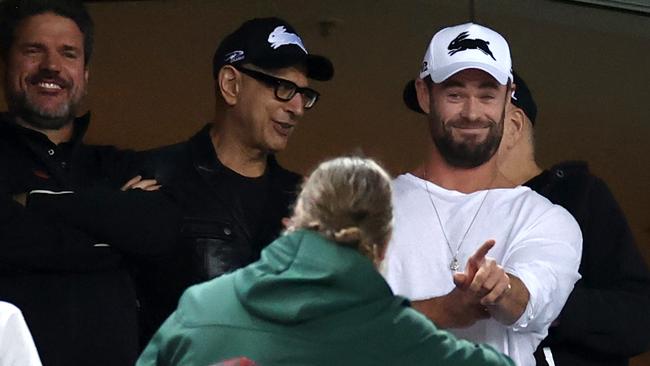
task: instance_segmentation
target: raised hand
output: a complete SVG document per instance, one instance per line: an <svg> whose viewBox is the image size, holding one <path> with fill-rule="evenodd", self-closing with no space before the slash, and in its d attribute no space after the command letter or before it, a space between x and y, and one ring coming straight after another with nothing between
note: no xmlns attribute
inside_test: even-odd
<svg viewBox="0 0 650 366"><path fill-rule="evenodd" d="M502 266L497 264L495 260L487 256L488 252L495 244L495 240L488 240L478 248L468 260L464 272L453 273L453 280L456 287L449 293L443 296L411 302L414 307L435 322L440 328L463 328L473 325L476 321L491 317L504 324L512 324L519 318L525 309L529 298L529 293L523 282L513 275L506 273Z"/></svg>
<svg viewBox="0 0 650 366"><path fill-rule="evenodd" d="M499 301L511 288L510 282L510 278L505 271L494 259L487 257L487 253L495 244L495 240L488 240L476 250L476 251L468 260L464 272L459 272L454 274L454 282L458 288L470 291L479 299L482 305L493 305Z"/></svg>

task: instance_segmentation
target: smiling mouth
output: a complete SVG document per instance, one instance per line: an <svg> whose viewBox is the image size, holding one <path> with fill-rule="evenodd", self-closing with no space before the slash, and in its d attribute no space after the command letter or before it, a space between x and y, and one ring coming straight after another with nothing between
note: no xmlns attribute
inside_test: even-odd
<svg viewBox="0 0 650 366"><path fill-rule="evenodd" d="M284 129L288 129L287 130L292 128L296 126L288 123L287 123L275 121L276 125L277 124Z"/></svg>
<svg viewBox="0 0 650 366"><path fill-rule="evenodd" d="M283 138L288 138L291 134L292 133L295 126L294 124L286 123L284 122L274 121L275 126L274 129L278 135L285 137Z"/></svg>
<svg viewBox="0 0 650 366"><path fill-rule="evenodd" d="M36 84L36 85L44 89L49 90L59 90L63 89L59 84L51 82L40 82Z"/></svg>
<svg viewBox="0 0 650 366"><path fill-rule="evenodd" d="M63 88L59 85L55 83L49 82L40 82L38 85L43 88L48 89L55 89L59 90Z"/></svg>
<svg viewBox="0 0 650 366"><path fill-rule="evenodd" d="M476 123L472 124L452 124L450 127L457 129L466 130L470 130L487 129L491 127L491 124L487 123Z"/></svg>
<svg viewBox="0 0 650 366"><path fill-rule="evenodd" d="M60 91L64 89L68 89L72 84L59 75L54 73L45 71L42 71L38 73L27 78L27 82L45 92L56 92Z"/></svg>

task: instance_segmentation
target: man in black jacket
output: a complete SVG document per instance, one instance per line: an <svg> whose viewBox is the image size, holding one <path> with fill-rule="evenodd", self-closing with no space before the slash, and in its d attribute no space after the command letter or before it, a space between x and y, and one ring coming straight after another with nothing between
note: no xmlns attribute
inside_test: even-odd
<svg viewBox="0 0 650 366"><path fill-rule="evenodd" d="M535 355L539 365L546 365L551 356L557 366L612 366L627 365L630 357L647 351L650 340L650 318L648 314L650 307L650 275L643 258L636 247L630 229L622 211L606 184L599 178L589 173L586 162L565 162L546 170L540 169L535 160L533 130L537 113L537 107L525 82L515 73L516 89L506 115L503 138L499 152L499 163L501 172L516 184L523 184L543 195L553 202L563 206L575 217L583 233L583 254L579 271L583 277L577 283L559 317L550 328L548 337L541 343Z"/></svg>
<svg viewBox="0 0 650 366"><path fill-rule="evenodd" d="M255 261L259 256L261 249L275 239L282 229L282 218L287 217L302 177L283 168L276 162L274 154L285 149L290 136L307 109L314 106L320 94L308 87L308 79L329 80L333 75L333 65L324 57L309 54L297 33L287 22L277 18L248 20L221 42L214 55L213 64L217 107L214 122L207 125L188 141L146 153L149 163L147 175L153 176L184 210L184 221L177 252L166 260L152 261L150 267L142 266L137 276L143 313L145 340L175 308L182 291L188 286L226 273Z"/></svg>
<svg viewBox="0 0 650 366"><path fill-rule="evenodd" d="M100 197L106 206L112 201L105 196L112 194L132 195L118 190L135 173L136 167L132 154L118 151L114 147L85 145L82 140L89 122L88 116L75 118L80 103L86 92L89 60L92 52L93 22L81 3L74 0L7 0L0 4L0 50L4 68L4 90L9 112L0 115L0 300L11 302L21 309L30 328L43 363L48 366L101 365L113 366L132 365L137 357L138 347L135 291L122 259L112 246L118 236L132 237L132 242L118 241L135 252L143 248L130 245L141 242L138 237L121 231L125 202L117 202L117 210L101 208L93 203ZM137 177L123 188L142 188ZM158 212L171 212L164 206L149 208ZM142 232L149 229L142 225Z"/></svg>

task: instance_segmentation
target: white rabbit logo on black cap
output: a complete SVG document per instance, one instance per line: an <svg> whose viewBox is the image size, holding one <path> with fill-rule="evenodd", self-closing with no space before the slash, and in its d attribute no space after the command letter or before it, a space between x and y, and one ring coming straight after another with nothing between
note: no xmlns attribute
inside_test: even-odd
<svg viewBox="0 0 650 366"><path fill-rule="evenodd" d="M278 26L269 34L268 41L273 49L276 49L284 45L293 44L298 46L306 53L308 53L302 42L301 38L297 35L293 33L289 33L284 26Z"/></svg>

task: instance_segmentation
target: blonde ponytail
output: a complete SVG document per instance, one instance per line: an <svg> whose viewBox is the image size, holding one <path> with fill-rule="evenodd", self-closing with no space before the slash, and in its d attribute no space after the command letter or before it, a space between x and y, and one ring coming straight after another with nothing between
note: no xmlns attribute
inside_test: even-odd
<svg viewBox="0 0 650 366"><path fill-rule="evenodd" d="M327 161L319 165L306 181L300 194L291 221L293 229L304 228L315 230L341 245L352 247L376 262L380 252L389 239L392 228L392 210L390 177L374 160L357 157L344 157Z"/></svg>

